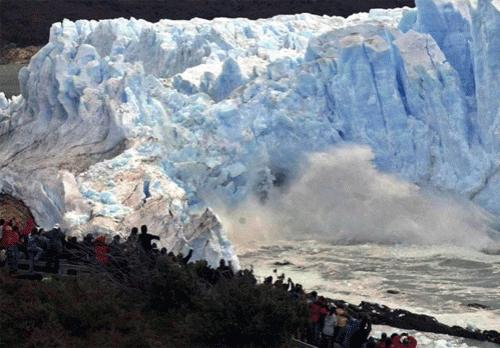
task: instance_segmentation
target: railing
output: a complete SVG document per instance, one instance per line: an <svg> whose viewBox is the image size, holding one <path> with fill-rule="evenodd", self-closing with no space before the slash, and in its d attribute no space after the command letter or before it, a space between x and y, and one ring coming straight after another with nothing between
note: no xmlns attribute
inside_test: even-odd
<svg viewBox="0 0 500 348"><path fill-rule="evenodd" d="M293 347L300 348L317 348L317 346L312 345L294 338L292 340Z"/></svg>

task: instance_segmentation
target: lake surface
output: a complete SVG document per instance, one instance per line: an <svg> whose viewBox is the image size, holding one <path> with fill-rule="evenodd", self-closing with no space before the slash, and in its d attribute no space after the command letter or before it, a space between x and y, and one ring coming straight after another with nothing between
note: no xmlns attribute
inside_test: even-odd
<svg viewBox="0 0 500 348"><path fill-rule="evenodd" d="M448 246L394 245L365 244L353 245L338 245L329 242L312 240L278 240L271 243L244 243L236 246L242 267L253 267L259 277L284 273L296 282L303 284L308 291L317 290L320 294L358 304L362 301L374 302L419 313L435 316L438 320L449 325L459 325L465 327L500 330L500 255L488 255L478 250ZM423 347L490 347L490 345L479 342L468 342L462 339L439 338L435 335L419 333L421 340L430 343L419 345ZM487 309L477 309L466 306L471 303L478 303L489 307ZM450 345L434 345L433 340L449 341ZM292 264L276 267L275 263L286 261ZM398 290L398 294L389 294L387 290Z"/></svg>

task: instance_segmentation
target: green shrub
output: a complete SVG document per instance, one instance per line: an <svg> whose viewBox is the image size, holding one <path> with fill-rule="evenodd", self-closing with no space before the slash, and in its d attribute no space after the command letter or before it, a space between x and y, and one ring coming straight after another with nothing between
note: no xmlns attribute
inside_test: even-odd
<svg viewBox="0 0 500 348"><path fill-rule="evenodd" d="M307 308L304 303L293 300L285 290L267 285L258 284L250 271L227 280L214 270L204 268L202 263L195 263L187 266L165 260L159 260L155 267L132 269L133 281L121 277L119 281L113 278L113 272L101 273L92 276L74 279L54 279L40 282L14 279L0 271L0 347L211 347L215 346L238 347L280 347L287 343L291 336L307 319Z"/></svg>
<svg viewBox="0 0 500 348"><path fill-rule="evenodd" d="M304 321L307 317L307 308L304 303L292 301L287 292L280 289L265 285L255 285L244 278L221 281L196 303L196 310L187 317L187 325L195 330L190 336L194 343L222 344L233 347L255 346L260 347L278 347L289 341L291 336Z"/></svg>

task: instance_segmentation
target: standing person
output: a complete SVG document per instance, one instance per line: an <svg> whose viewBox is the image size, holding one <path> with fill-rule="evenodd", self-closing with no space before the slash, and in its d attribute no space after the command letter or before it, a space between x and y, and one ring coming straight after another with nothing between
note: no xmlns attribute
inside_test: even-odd
<svg viewBox="0 0 500 348"><path fill-rule="evenodd" d="M106 243L106 237L104 236L100 236L95 239L94 245L95 247L95 255L96 259L99 263L103 265L107 265L109 261L109 255L110 249Z"/></svg>
<svg viewBox="0 0 500 348"><path fill-rule="evenodd" d="M321 348L334 348L334 332L337 320L336 314L336 310L334 306L330 306L328 314L324 317L324 323L322 333L322 341Z"/></svg>
<svg viewBox="0 0 500 348"><path fill-rule="evenodd" d="M56 224L50 231L45 234L48 239L48 253L49 259L47 263L47 268L51 268L55 272L59 272L59 266L61 255L63 251L63 245L65 242L65 235L61 230L59 224Z"/></svg>
<svg viewBox="0 0 500 348"><path fill-rule="evenodd" d="M7 255L7 263L9 267L9 271L11 274L17 272L18 268L18 263L19 253L18 246L20 239L17 226L13 226L9 224L5 224L3 228L3 234L1 242L2 247L6 249Z"/></svg>
<svg viewBox="0 0 500 348"><path fill-rule="evenodd" d="M20 233L20 236L23 236L28 237L33 230L36 226L34 220L31 218L29 218L25 226Z"/></svg>
<svg viewBox="0 0 500 348"><path fill-rule="evenodd" d="M160 236L153 235L148 233L148 230L146 225L142 225L141 228L141 233L138 237L138 241L143 251L149 254L152 252L152 248L151 241L154 240L160 240Z"/></svg>
<svg viewBox="0 0 500 348"><path fill-rule="evenodd" d="M27 242L27 250L30 262L29 267L29 271L31 274L34 270L34 264L39 260L43 253L42 242L40 238L39 231L35 226L31 233L28 237Z"/></svg>
<svg viewBox="0 0 500 348"><path fill-rule="evenodd" d="M112 256L117 257L115 256L120 256L122 251L121 236L119 235L115 235L112 240L109 246L110 248L110 252Z"/></svg>
<svg viewBox="0 0 500 348"><path fill-rule="evenodd" d="M348 325L349 319L347 313L345 304L341 306L338 306L336 310L337 320L337 325L335 328L334 337L334 341L337 343L343 343L345 337L347 325Z"/></svg>
<svg viewBox="0 0 500 348"><path fill-rule="evenodd" d="M311 319L311 326L312 344L316 345L318 344L321 332L321 320L323 316L327 314L327 310L324 306L324 299L321 295L316 302L312 303L310 308L311 314L310 321Z"/></svg>
<svg viewBox="0 0 500 348"><path fill-rule="evenodd" d="M5 263L5 253L7 253L3 251L3 247L1 244L1 243L3 236L3 232L5 221L4 219L0 218L0 268L1 266L2 268Z"/></svg>
<svg viewBox="0 0 500 348"><path fill-rule="evenodd" d="M393 345L396 348L416 348L417 346L417 340L412 336L410 336L406 333L404 333L400 335L394 334L391 336Z"/></svg>
<svg viewBox="0 0 500 348"><path fill-rule="evenodd" d="M350 347L353 348L361 348L366 341L367 343L367 340L371 331L371 323L368 319L367 317L363 317L359 326L353 333L350 340Z"/></svg>
<svg viewBox="0 0 500 348"><path fill-rule="evenodd" d="M5 222L5 220L0 218L0 240L2 239L3 235L3 230Z"/></svg>
<svg viewBox="0 0 500 348"><path fill-rule="evenodd" d="M353 348L352 343L352 339L355 333L356 332L357 332L360 327L361 323L357 320L351 317L348 322L347 327L346 325L345 335L343 343L344 348Z"/></svg>
<svg viewBox="0 0 500 348"><path fill-rule="evenodd" d="M386 348L386 343L387 339L388 340L390 344L391 342L390 338L389 340L386 333L382 333L380 338L377 343L376 348ZM387 348L388 348L391 346L389 345Z"/></svg>
<svg viewBox="0 0 500 348"><path fill-rule="evenodd" d="M30 235L36 227L34 220L31 218L29 218L26 223L26 225L22 229L20 224L19 227L19 234L21 241L20 245L19 246L19 250L25 255L26 259L29 259L28 242L29 237Z"/></svg>
<svg viewBox="0 0 500 348"><path fill-rule="evenodd" d="M131 246L135 247L138 242L138 229L137 227L133 227L130 234L127 238L126 242Z"/></svg>
<svg viewBox="0 0 500 348"><path fill-rule="evenodd" d="M364 346L364 348L377 348L377 342L375 338L371 336L370 336L368 340Z"/></svg>

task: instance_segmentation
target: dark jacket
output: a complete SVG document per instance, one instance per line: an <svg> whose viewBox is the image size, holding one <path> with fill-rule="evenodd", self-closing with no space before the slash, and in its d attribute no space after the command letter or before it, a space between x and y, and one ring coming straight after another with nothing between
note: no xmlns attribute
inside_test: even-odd
<svg viewBox="0 0 500 348"><path fill-rule="evenodd" d="M143 250L147 252L151 252L152 248L151 241L154 240L160 240L160 237L158 236L147 233L140 233L138 239L139 245L141 246Z"/></svg>

